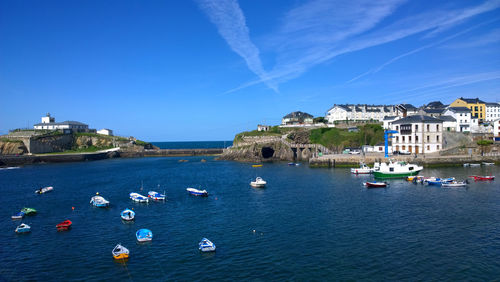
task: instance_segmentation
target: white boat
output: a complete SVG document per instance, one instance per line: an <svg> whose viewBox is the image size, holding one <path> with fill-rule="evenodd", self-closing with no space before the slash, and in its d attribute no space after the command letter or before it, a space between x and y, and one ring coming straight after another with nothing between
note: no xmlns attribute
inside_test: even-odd
<svg viewBox="0 0 500 282"><path fill-rule="evenodd" d="M470 163L465 163L464 162L463 167L469 167L470 165Z"/></svg>
<svg viewBox="0 0 500 282"><path fill-rule="evenodd" d="M482 162L484 163L481 163L485 166L492 166L496 164L494 163Z"/></svg>
<svg viewBox="0 0 500 282"><path fill-rule="evenodd" d="M370 167L363 163L361 163L359 168L351 168L351 173L354 174L369 174L373 173L374 169Z"/></svg>
<svg viewBox="0 0 500 282"><path fill-rule="evenodd" d="M129 195L132 200L136 202L147 203L149 200L149 198L140 194L133 192L129 194Z"/></svg>
<svg viewBox="0 0 500 282"><path fill-rule="evenodd" d="M208 196L208 192L205 190L201 190L193 188L187 188L186 190L192 195L206 197Z"/></svg>
<svg viewBox="0 0 500 282"><path fill-rule="evenodd" d="M441 187L448 187L452 188L457 187L466 187L468 185L467 181L451 181L453 182L443 183L442 182Z"/></svg>
<svg viewBox="0 0 500 282"><path fill-rule="evenodd" d="M265 185L268 183L261 178L262 177L258 177L254 180L256 181L251 181L250 184L252 187L258 188L262 188L266 186Z"/></svg>
<svg viewBox="0 0 500 282"><path fill-rule="evenodd" d="M471 167L478 167L482 164L476 163L472 163L468 165Z"/></svg>
<svg viewBox="0 0 500 282"><path fill-rule="evenodd" d="M36 190L35 193L41 194L46 193L52 191L53 191L53 187L51 186L47 187L44 187Z"/></svg>
<svg viewBox="0 0 500 282"><path fill-rule="evenodd" d="M108 201L97 193L96 192L96 196L93 196L91 199L90 203L97 207L108 207L109 205L109 201Z"/></svg>
<svg viewBox="0 0 500 282"><path fill-rule="evenodd" d="M139 229L136 233L136 237L139 242L144 242L151 241L153 237L153 233L148 229Z"/></svg>
<svg viewBox="0 0 500 282"><path fill-rule="evenodd" d="M15 230L16 233L29 233L31 231L31 227L28 225L24 223L21 223Z"/></svg>
<svg viewBox="0 0 500 282"><path fill-rule="evenodd" d="M155 191L149 191L148 193L148 197L154 200L158 201L162 201L166 200L166 196L163 194L159 193Z"/></svg>
<svg viewBox="0 0 500 282"><path fill-rule="evenodd" d="M213 252L217 249L216 248L215 244L211 242L211 241L206 238L202 238L202 239L199 244L199 250L203 252Z"/></svg>
<svg viewBox="0 0 500 282"><path fill-rule="evenodd" d="M112 249L112 254L115 260L116 259L125 259L129 258L129 250L120 244L117 244L113 250Z"/></svg>
<svg viewBox="0 0 500 282"><path fill-rule="evenodd" d="M405 178L409 176L417 175L424 168L415 164L409 164L405 162L400 161L398 162L394 162L390 159L389 163L374 163L374 174L375 178Z"/></svg>
<svg viewBox="0 0 500 282"><path fill-rule="evenodd" d="M120 215L122 219L126 221L130 221L134 220L135 216L135 212L129 209L126 209L122 211Z"/></svg>
<svg viewBox="0 0 500 282"><path fill-rule="evenodd" d="M18 212L17 214L11 216L11 219L15 220L16 219L23 219L25 215L25 213L21 211L22 212Z"/></svg>

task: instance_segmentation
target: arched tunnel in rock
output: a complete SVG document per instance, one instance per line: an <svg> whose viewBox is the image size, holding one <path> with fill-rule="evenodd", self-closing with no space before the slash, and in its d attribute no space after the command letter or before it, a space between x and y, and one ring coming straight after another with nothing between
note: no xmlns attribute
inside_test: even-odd
<svg viewBox="0 0 500 282"><path fill-rule="evenodd" d="M265 159L273 157L274 153L274 149L270 147L263 147L261 151L262 155L263 158Z"/></svg>

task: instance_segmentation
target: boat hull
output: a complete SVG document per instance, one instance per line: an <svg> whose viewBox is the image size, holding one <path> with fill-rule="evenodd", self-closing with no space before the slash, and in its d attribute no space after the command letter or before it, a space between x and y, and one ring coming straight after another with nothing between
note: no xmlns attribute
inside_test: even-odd
<svg viewBox="0 0 500 282"><path fill-rule="evenodd" d="M396 173L388 173L377 171L374 172L374 177L377 178L405 178L405 177L418 175L419 171L406 172Z"/></svg>
<svg viewBox="0 0 500 282"><path fill-rule="evenodd" d="M260 184L251 182L250 185L251 186L255 188L264 188L266 184Z"/></svg>
<svg viewBox="0 0 500 282"><path fill-rule="evenodd" d="M114 255L116 254L113 255L114 259L118 260L122 260L127 259L129 258L129 254L123 253L119 254Z"/></svg>

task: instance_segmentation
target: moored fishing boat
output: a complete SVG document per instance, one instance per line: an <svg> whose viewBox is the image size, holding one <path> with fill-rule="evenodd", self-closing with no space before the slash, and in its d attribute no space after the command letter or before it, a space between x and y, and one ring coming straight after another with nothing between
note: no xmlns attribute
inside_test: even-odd
<svg viewBox="0 0 500 282"><path fill-rule="evenodd" d="M442 182L441 187L455 188L456 187L466 187L468 185L467 181L450 181L452 182L443 183Z"/></svg>
<svg viewBox="0 0 500 282"><path fill-rule="evenodd" d="M261 167L264 165L260 164L256 164L252 165L252 167Z"/></svg>
<svg viewBox="0 0 500 282"><path fill-rule="evenodd" d="M36 190L35 193L40 194L46 193L52 191L53 191L53 187L51 186L47 187L44 187Z"/></svg>
<svg viewBox="0 0 500 282"><path fill-rule="evenodd" d="M122 219L126 221L130 221L134 220L135 216L135 212L129 209L126 209L122 211L120 215Z"/></svg>
<svg viewBox="0 0 500 282"><path fill-rule="evenodd" d="M492 166L496 164L494 163L486 162L482 162L482 165L487 166Z"/></svg>
<svg viewBox="0 0 500 282"><path fill-rule="evenodd" d="M136 237L139 242L143 242L150 241L152 240L153 236L152 232L148 229L139 229L136 233Z"/></svg>
<svg viewBox="0 0 500 282"><path fill-rule="evenodd" d="M148 197L152 199L153 200L158 201L162 201L166 200L166 196L165 195L155 191L149 191L148 193Z"/></svg>
<svg viewBox="0 0 500 282"><path fill-rule="evenodd" d="M123 260L129 258L129 254L130 254L129 250L120 244L117 244L112 251L112 256L113 254L114 259L121 260Z"/></svg>
<svg viewBox="0 0 500 282"><path fill-rule="evenodd" d="M444 178L438 178L433 177L425 179L424 178L424 183L428 184L429 185L440 186L444 183L448 183L454 181L455 181L455 179L454 177Z"/></svg>
<svg viewBox="0 0 500 282"><path fill-rule="evenodd" d="M258 177L254 180L256 181L251 181L250 184L252 187L258 188L262 188L266 186L265 185L268 183L261 178L262 177Z"/></svg>
<svg viewBox="0 0 500 282"><path fill-rule="evenodd" d="M374 169L370 167L363 163L361 163L359 168L351 168L351 173L354 174L369 174L373 173Z"/></svg>
<svg viewBox="0 0 500 282"><path fill-rule="evenodd" d="M474 178L475 181L491 181L495 179L495 176L489 175L491 176L484 176L472 175L474 176L469 176L470 178Z"/></svg>
<svg viewBox="0 0 500 282"><path fill-rule="evenodd" d="M409 164L405 162L394 162L390 159L389 163L380 163L382 164L376 163L374 166L374 176L377 178L404 178L410 176L417 175L424 168L414 164Z"/></svg>
<svg viewBox="0 0 500 282"><path fill-rule="evenodd" d="M379 182L376 181L372 182L365 182L362 184L368 188L382 188L387 186L389 184L386 182Z"/></svg>
<svg viewBox="0 0 500 282"><path fill-rule="evenodd" d="M72 225L72 222L70 220L66 220L56 225L57 230L60 231L65 231L70 229Z"/></svg>
<svg viewBox="0 0 500 282"><path fill-rule="evenodd" d="M18 233L29 233L31 231L31 227L28 225L24 223L21 223L20 225L16 227L15 232Z"/></svg>
<svg viewBox="0 0 500 282"><path fill-rule="evenodd" d="M27 216L34 215L37 213L37 210L33 208L24 207L21 211L22 212Z"/></svg>
<svg viewBox="0 0 500 282"><path fill-rule="evenodd" d="M187 188L186 190L192 195L206 197L208 196L208 192L205 190L201 190L193 188Z"/></svg>
<svg viewBox="0 0 500 282"><path fill-rule="evenodd" d="M93 196L90 201L91 204L96 207L108 207L109 205L109 201L108 201L103 197L98 194L100 193L96 193L96 196Z"/></svg>
<svg viewBox="0 0 500 282"><path fill-rule="evenodd" d="M478 167L482 164L476 163L472 163L468 165L471 167Z"/></svg>
<svg viewBox="0 0 500 282"><path fill-rule="evenodd" d="M11 219L15 220L16 219L23 219L25 215L25 213L21 211L17 213L16 214L11 216Z"/></svg>
<svg viewBox="0 0 500 282"><path fill-rule="evenodd" d="M202 252L213 252L217 249L216 248L215 244L206 238L202 238L202 239L199 243L199 250Z"/></svg>
<svg viewBox="0 0 500 282"><path fill-rule="evenodd" d="M145 203L149 202L149 198L145 196L138 193L133 192L129 194L130 198L131 199L136 202Z"/></svg>

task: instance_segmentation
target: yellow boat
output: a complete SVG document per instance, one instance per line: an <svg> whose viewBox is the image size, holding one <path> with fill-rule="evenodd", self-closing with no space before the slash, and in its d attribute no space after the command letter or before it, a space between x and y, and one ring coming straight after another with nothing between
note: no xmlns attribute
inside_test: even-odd
<svg viewBox="0 0 500 282"><path fill-rule="evenodd" d="M129 250L120 244L117 244L113 250L112 252L114 259L121 260L128 259L129 257Z"/></svg>
<svg viewBox="0 0 500 282"><path fill-rule="evenodd" d="M261 167L264 165L260 164L256 164L252 165L252 167Z"/></svg>
<svg viewBox="0 0 500 282"><path fill-rule="evenodd" d="M408 176L407 179L407 181L411 181L410 182L414 180L416 177L417 176Z"/></svg>

